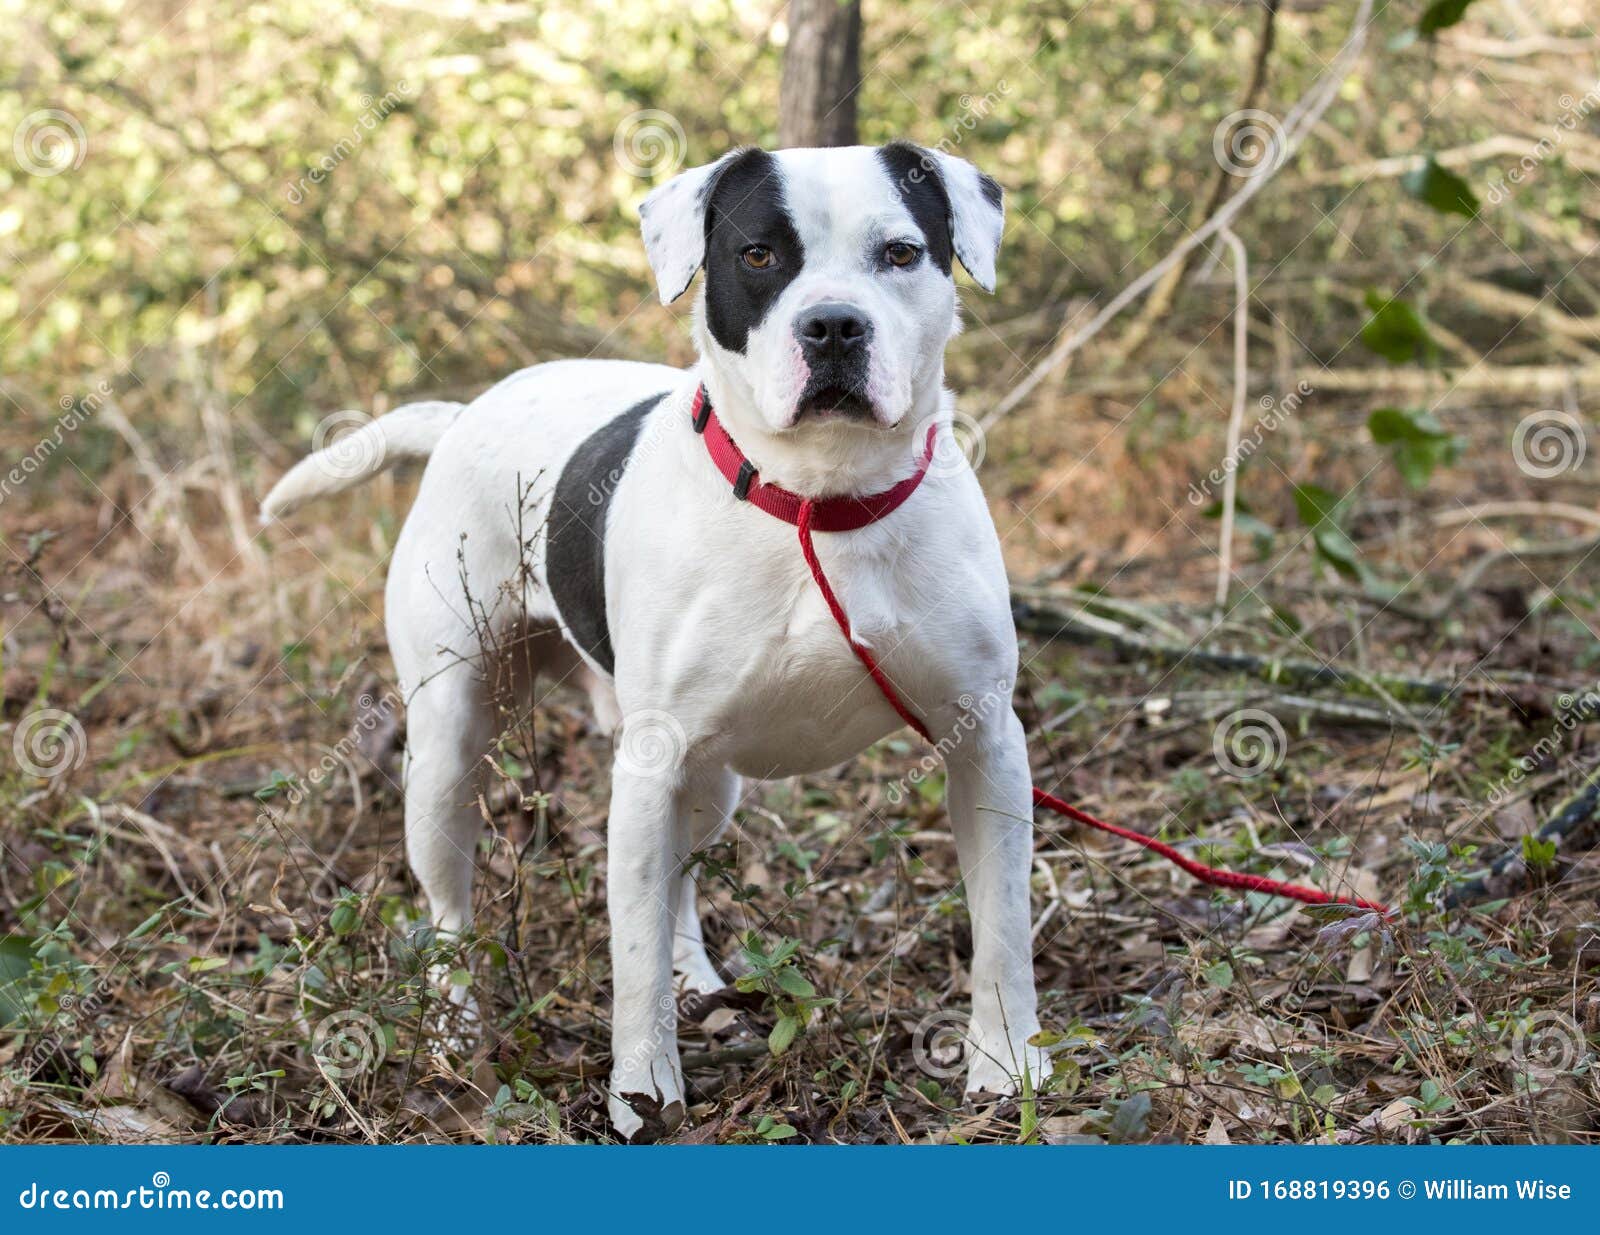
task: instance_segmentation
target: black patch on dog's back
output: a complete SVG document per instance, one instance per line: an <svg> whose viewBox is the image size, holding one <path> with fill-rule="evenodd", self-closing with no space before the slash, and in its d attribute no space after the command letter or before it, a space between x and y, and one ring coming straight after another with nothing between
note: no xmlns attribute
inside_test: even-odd
<svg viewBox="0 0 1600 1235"><path fill-rule="evenodd" d="M927 242L927 254L941 272L948 275L952 272L953 243L952 234L952 209L943 179L931 156L924 150L910 143L896 142L880 148L876 154Z"/></svg>
<svg viewBox="0 0 1600 1235"><path fill-rule="evenodd" d="M614 655L606 614L605 577L605 536L610 504L647 417L665 396L665 392L644 400L604 424L581 443L568 460L556 484L547 524L546 576L554 603L573 641L609 674L614 672Z"/></svg>
<svg viewBox="0 0 1600 1235"><path fill-rule="evenodd" d="M804 259L804 248L785 203L783 182L776 159L767 152L754 149L738 157L721 172L710 195L705 215L707 324L714 339L727 350L743 354L750 331L760 325L771 305L800 272ZM742 250L757 243L773 250L778 265L766 270L750 270L741 259Z"/></svg>

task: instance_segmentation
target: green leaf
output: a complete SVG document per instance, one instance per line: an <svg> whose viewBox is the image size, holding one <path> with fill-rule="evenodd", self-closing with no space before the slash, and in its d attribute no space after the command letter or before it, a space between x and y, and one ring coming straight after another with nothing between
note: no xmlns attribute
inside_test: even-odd
<svg viewBox="0 0 1600 1235"><path fill-rule="evenodd" d="M1108 1132L1110 1141L1124 1144L1144 1139L1151 1110L1151 1097L1146 1091L1131 1096L1120 1104L1109 1125Z"/></svg>
<svg viewBox="0 0 1600 1235"><path fill-rule="evenodd" d="M1442 213L1453 213L1474 219L1478 212L1478 200L1466 181L1461 177L1439 165L1430 154L1423 165L1401 177L1401 185L1409 195Z"/></svg>
<svg viewBox="0 0 1600 1235"><path fill-rule="evenodd" d="M1294 498L1300 521L1311 530L1314 547L1318 555L1343 576L1354 579L1362 579L1365 569L1360 560L1358 548L1345 532L1339 522L1343 502L1328 491L1316 485L1299 485L1294 489Z"/></svg>
<svg viewBox="0 0 1600 1235"><path fill-rule="evenodd" d="M1521 844L1523 858L1528 867L1537 871L1549 870L1556 864L1557 844L1555 840L1544 840L1534 835L1524 835Z"/></svg>
<svg viewBox="0 0 1600 1235"><path fill-rule="evenodd" d="M150 932L161 922L165 915L166 910L160 910L152 914L136 927L126 938L131 941L142 937Z"/></svg>
<svg viewBox="0 0 1600 1235"><path fill-rule="evenodd" d="M1232 987L1235 977L1233 968L1228 961L1223 960L1205 968L1202 975L1209 985L1225 991Z"/></svg>
<svg viewBox="0 0 1600 1235"><path fill-rule="evenodd" d="M1453 26L1461 21L1474 0L1435 0L1423 13L1417 23L1418 34L1431 37L1439 31Z"/></svg>
<svg viewBox="0 0 1600 1235"><path fill-rule="evenodd" d="M0 935L0 1026L8 1025L21 1020L26 1015L30 1002L24 989L33 972L34 955L32 941L23 935Z"/></svg>
<svg viewBox="0 0 1600 1235"><path fill-rule="evenodd" d="M330 915L329 923L330 929L335 936L341 936L349 934L359 926L360 914L356 905L346 902L342 902L335 907Z"/></svg>
<svg viewBox="0 0 1600 1235"><path fill-rule="evenodd" d="M1359 338L1372 350L1395 364L1432 359L1438 350L1420 313L1411 303L1399 298L1387 299L1375 292L1368 291L1365 300L1372 315L1362 327Z"/></svg>
<svg viewBox="0 0 1600 1235"><path fill-rule="evenodd" d="M793 1043L803 1025L799 1018L785 1014L781 1016L768 1037L769 1052L775 1057L783 1055Z"/></svg>
<svg viewBox="0 0 1600 1235"><path fill-rule="evenodd" d="M816 995L815 987L797 970L790 966L777 971L776 979L780 988L789 994L801 998L810 998Z"/></svg>
<svg viewBox="0 0 1600 1235"><path fill-rule="evenodd" d="M1462 441L1447 429L1427 410L1386 407L1375 410L1369 417L1368 427L1375 443L1388 447L1394 462L1409 485L1416 489L1424 488L1436 467L1452 463L1459 457Z"/></svg>

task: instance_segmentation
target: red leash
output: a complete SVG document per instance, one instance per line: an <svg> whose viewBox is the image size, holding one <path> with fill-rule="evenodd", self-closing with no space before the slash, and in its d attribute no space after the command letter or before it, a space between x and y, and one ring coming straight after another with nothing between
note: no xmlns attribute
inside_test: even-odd
<svg viewBox="0 0 1600 1235"><path fill-rule="evenodd" d="M932 745L937 745L922 720L907 707L869 650L853 638L848 617L821 565L814 546L812 531L854 530L885 516L904 502L919 485L932 458L937 428L932 426L916 474L883 493L859 497L808 499L767 483L752 486L756 471L717 420L703 386L697 393L692 411L696 431L703 435L720 472L734 485L735 495L796 526L804 560L846 642L887 701L906 724ZM1211 867L1191 859L1172 846L1147 835L1100 820L1036 786L1032 790L1034 804L1070 820L1124 839L1159 854L1199 881L1212 886L1261 893L1314 905L1339 904L1387 915L1387 906L1357 897L1341 896L1299 884Z"/></svg>

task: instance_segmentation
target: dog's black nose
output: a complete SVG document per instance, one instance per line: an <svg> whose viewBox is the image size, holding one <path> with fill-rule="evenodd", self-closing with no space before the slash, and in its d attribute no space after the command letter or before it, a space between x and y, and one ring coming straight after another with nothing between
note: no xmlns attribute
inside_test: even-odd
<svg viewBox="0 0 1600 1235"><path fill-rule="evenodd" d="M863 313L853 306L838 302L823 302L810 307L798 316L794 325L794 332L808 360L840 360L862 351L871 334L871 325Z"/></svg>

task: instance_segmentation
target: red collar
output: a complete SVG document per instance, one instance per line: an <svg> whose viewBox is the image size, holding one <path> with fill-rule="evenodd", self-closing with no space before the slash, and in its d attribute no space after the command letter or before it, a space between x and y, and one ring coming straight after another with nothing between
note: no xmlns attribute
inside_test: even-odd
<svg viewBox="0 0 1600 1235"><path fill-rule="evenodd" d="M715 466L733 488L734 495L784 522L798 526L804 498L790 490L759 480L759 473L718 420L704 385L698 387L691 410L695 432L699 433ZM938 430L937 421L929 427L923 450L914 473L890 488L874 494L813 499L811 503L811 525L816 531L837 532L856 530L884 518L906 501L921 483L933 458Z"/></svg>

